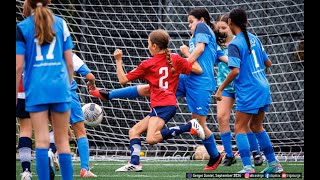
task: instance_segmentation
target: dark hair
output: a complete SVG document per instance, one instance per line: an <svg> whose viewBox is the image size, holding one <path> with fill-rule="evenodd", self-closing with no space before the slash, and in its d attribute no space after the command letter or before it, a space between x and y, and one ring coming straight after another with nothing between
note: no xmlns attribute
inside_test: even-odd
<svg viewBox="0 0 320 180"><path fill-rule="evenodd" d="M217 40L217 44L220 46L227 46L225 45L226 39L229 36L225 33L221 33L218 28L215 32ZM215 22L217 22L221 21L227 23L228 25L229 13L227 13L219 16L218 15L217 21Z"/></svg>
<svg viewBox="0 0 320 180"><path fill-rule="evenodd" d="M39 46L40 44L41 46L44 42L47 43L51 43L55 37L55 33L52 27L54 21L52 12L46 7L47 5L51 3L51 0L29 0L29 4L30 6L34 11L35 34L35 38L37 38Z"/></svg>
<svg viewBox="0 0 320 180"><path fill-rule="evenodd" d="M215 27L215 24L211 22L211 17L207 9L203 7L198 7L191 9L188 14L189 15L191 15L200 20L203 17L207 25L212 29L215 34L217 42L218 45L225 43L225 41L226 35L218 32Z"/></svg>
<svg viewBox="0 0 320 180"><path fill-rule="evenodd" d="M170 37L168 33L164 30L163 29L160 29L152 31L149 35L150 40L152 44L156 44L162 51L164 49L167 55L167 60L168 64L171 68L171 72L174 73L175 73L175 70L172 64L172 62L170 54L170 50L168 48L169 43L170 39Z"/></svg>
<svg viewBox="0 0 320 180"><path fill-rule="evenodd" d="M234 24L239 27L244 34L245 39L248 47L249 54L251 54L251 47L247 31L246 27L248 22L246 13L243 9L237 8L233 9L232 9L229 15L229 17Z"/></svg>

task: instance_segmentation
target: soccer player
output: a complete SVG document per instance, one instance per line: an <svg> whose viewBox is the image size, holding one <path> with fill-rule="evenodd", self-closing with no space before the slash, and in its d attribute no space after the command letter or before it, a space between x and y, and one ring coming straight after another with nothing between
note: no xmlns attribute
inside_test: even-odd
<svg viewBox="0 0 320 180"><path fill-rule="evenodd" d="M32 179L31 168L31 159L32 141L31 136L32 138L32 126L30 118L29 113L25 111L25 95L23 87L23 75L22 75L19 86L18 91L18 99L16 109L16 117L18 118L20 125L18 144L19 152L19 156L22 168L22 175L21 179L24 180L30 180Z"/></svg>
<svg viewBox="0 0 320 180"><path fill-rule="evenodd" d="M175 134L177 135L191 130L192 129L198 133L200 137L204 138L204 133L203 129L196 119L193 119L188 123L177 128L168 128L162 129L167 122L176 114L176 108L177 104L176 99L176 91L178 86L179 74L183 73L188 74L192 73L201 74L202 70L197 62L193 63L187 61L183 58L176 54L170 54L168 47L170 38L168 34L165 30L159 29L151 32L148 38L148 48L150 53L153 57L147 60L141 62L139 66L127 74L125 74L122 65L122 50L118 49L115 50L114 55L116 60L117 74L120 84L124 85L128 82L138 79L144 79L148 81L150 88L151 113L132 127L129 131L131 158L130 162L122 167L118 168L115 172L137 172L142 171L142 167L140 164L140 157L141 143L140 136L143 132L147 132L146 138L146 142L152 145L169 138ZM99 92L97 91L93 91L92 93Z"/></svg>
<svg viewBox="0 0 320 180"><path fill-rule="evenodd" d="M186 97L189 109L192 113L192 118L198 119L201 125L204 129L206 138L202 141L210 157L209 161L203 170L215 170L221 162L222 158L221 154L218 152L214 138L212 133L206 124L207 115L209 110L209 105L211 102L211 96L216 87L214 75L214 63L218 57L221 61L227 62L227 56L218 48L215 35L213 31L214 25L211 21L210 15L206 8L201 7L192 9L188 14L188 21L192 36L189 42L189 47L185 46L180 47L181 52L187 57L189 62L193 62L197 61L200 65L203 71L203 73L199 75L191 72L189 76L182 74L180 74L178 88L176 94L177 97ZM109 93L104 89L100 89L99 92L92 95L100 98L104 100L108 100L114 98L135 98L141 96L150 96L150 89L149 85L139 85L120 89L114 90Z"/></svg>
<svg viewBox="0 0 320 180"><path fill-rule="evenodd" d="M74 133L77 139L77 143L80 160L80 177L88 178L89 177L98 177L90 171L89 166L89 143L87 138L86 131L84 123L84 117L79 99L76 91L78 87L77 83L73 78L72 83L71 91L72 97L71 105L70 124L72 125ZM74 72L78 73L86 78L90 86L94 91L95 87L95 76L91 72L91 71L83 61L74 53L72 57L74 68ZM55 154L56 150L54 142L54 137L50 134L50 147ZM55 170L59 170L56 164L57 169Z"/></svg>
<svg viewBox="0 0 320 180"><path fill-rule="evenodd" d="M26 3L32 8L32 15L17 24L16 31L16 95L23 70L24 72L24 85L26 98L25 101L25 110L29 112L34 130L35 140L36 168L39 179L50 180L48 152L49 147L48 110L51 110L56 143L59 154L59 159L62 178L65 180L69 180L73 178L73 171L70 148L68 140L68 121L70 117L71 91L71 83L73 70L72 55L72 49L74 46L68 29L65 21L59 17L55 16L46 6L52 2L49 0L30 0Z"/></svg>
<svg viewBox="0 0 320 180"><path fill-rule="evenodd" d="M230 118L230 113L232 109L233 105L235 101L235 90L233 86L233 82L231 82L224 90L222 94L223 98L221 101L217 101L217 117L219 125L220 135L226 154L222 166L230 166L236 162L236 158L232 152L232 138L229 124ZM219 40L217 41L219 45L226 55L228 55L228 49L227 47L233 38L235 37L229 28L228 23L229 13L227 13L218 17L216 21L216 28L219 33L226 35L225 39ZM254 165L258 166L262 165L263 161L257 141L256 137L252 131L248 131L247 134L250 146L250 150L252 154L254 161ZM221 61L218 64L217 83L218 87L221 85L230 71L228 67L228 63Z"/></svg>
<svg viewBox="0 0 320 180"><path fill-rule="evenodd" d="M233 81L236 92L236 114L235 127L236 141L243 165L243 170L239 171L239 173L254 173L254 171L250 157L250 150L247 133L251 129L255 134L260 146L268 161L267 166L261 173L279 173L283 171L282 167L275 157L274 151L269 137L263 127L262 123L264 119L265 113L271 103L270 86L264 72L264 67L271 67L271 62L266 54L260 41L257 37L246 30L247 24L248 24L246 12L240 8L235 8L229 13L228 24L232 32L236 36L228 46L228 66L232 69L217 91L216 96L217 100L221 102L223 90ZM250 124L250 128L248 127L248 123Z"/></svg>

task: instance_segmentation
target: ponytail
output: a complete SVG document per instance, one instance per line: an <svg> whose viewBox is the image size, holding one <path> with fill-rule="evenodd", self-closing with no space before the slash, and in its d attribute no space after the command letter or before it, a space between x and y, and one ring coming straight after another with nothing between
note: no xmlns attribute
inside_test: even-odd
<svg viewBox="0 0 320 180"><path fill-rule="evenodd" d="M54 21L52 12L44 5L40 2L38 2L37 4L36 2L36 7L34 8L34 12L35 32L35 37L38 41L38 44L41 45L44 43L51 43L53 40L55 36L55 32L54 32L52 27Z"/></svg>
<svg viewBox="0 0 320 180"><path fill-rule="evenodd" d="M172 60L170 55L170 51L167 47L165 50L168 64L171 68L171 73L174 74L175 72L175 70L172 64Z"/></svg>

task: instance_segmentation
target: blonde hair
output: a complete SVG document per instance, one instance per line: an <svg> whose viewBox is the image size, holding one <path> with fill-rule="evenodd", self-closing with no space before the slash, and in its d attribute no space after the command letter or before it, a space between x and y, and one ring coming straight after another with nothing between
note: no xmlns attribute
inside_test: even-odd
<svg viewBox="0 0 320 180"><path fill-rule="evenodd" d="M35 36L38 40L38 44L41 45L46 42L47 43L51 43L56 35L52 27L54 21L52 12L46 6L51 3L51 0L28 0L29 2L30 7L32 8L34 12L35 32Z"/></svg>

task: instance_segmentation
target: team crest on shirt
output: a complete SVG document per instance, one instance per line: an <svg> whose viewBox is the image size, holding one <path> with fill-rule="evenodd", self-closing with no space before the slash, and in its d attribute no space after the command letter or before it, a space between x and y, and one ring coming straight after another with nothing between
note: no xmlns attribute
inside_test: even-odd
<svg viewBox="0 0 320 180"><path fill-rule="evenodd" d="M252 47L256 45L256 42L254 38L252 38L251 40L250 38L250 43Z"/></svg>
<svg viewBox="0 0 320 180"><path fill-rule="evenodd" d="M189 52L192 52L193 51L195 47L193 42L190 42L189 47Z"/></svg>

